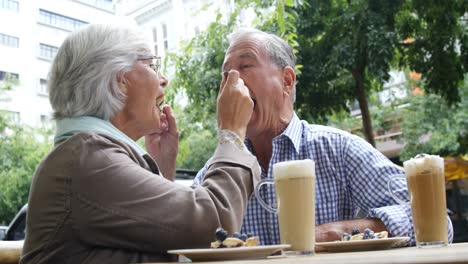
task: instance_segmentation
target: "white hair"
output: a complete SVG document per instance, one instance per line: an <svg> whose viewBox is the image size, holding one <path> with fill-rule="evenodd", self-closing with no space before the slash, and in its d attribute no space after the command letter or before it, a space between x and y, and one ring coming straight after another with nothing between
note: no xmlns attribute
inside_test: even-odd
<svg viewBox="0 0 468 264"><path fill-rule="evenodd" d="M144 34L135 28L97 24L93 24L70 34L62 44L52 64L48 83L50 103L54 111L54 118L58 119L86 115L108 120L123 108L125 96L119 88L117 80L132 68L138 56L150 52L149 43Z"/></svg>
<svg viewBox="0 0 468 264"><path fill-rule="evenodd" d="M255 29L251 28L242 28L232 33L229 37L229 50L233 44L243 38L246 38L253 35L258 35L262 36L262 42L264 50L270 61L280 68L285 68L283 67L290 66L295 71L295 56L292 47L284 40L276 35ZM296 97L296 88L294 83L293 89L291 95L292 101L294 104Z"/></svg>

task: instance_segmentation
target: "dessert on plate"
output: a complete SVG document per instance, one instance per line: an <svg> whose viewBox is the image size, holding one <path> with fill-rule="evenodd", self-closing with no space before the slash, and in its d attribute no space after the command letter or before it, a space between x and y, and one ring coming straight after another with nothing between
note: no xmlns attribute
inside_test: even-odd
<svg viewBox="0 0 468 264"><path fill-rule="evenodd" d="M230 237L227 231L220 227L215 231L215 236L216 240L211 243L211 248L224 248L241 247L258 246L259 242L259 238L250 234L242 234L238 232L234 232Z"/></svg>
<svg viewBox="0 0 468 264"><path fill-rule="evenodd" d="M351 234L344 232L341 237L341 241L345 241L364 240L379 239L388 238L388 232L386 231L379 232L375 232L368 228L365 229L363 233L361 233L359 229L355 228L356 229L353 229Z"/></svg>

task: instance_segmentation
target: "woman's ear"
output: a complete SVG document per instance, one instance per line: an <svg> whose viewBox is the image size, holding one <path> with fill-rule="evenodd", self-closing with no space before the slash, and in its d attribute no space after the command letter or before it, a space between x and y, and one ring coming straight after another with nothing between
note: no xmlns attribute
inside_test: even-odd
<svg viewBox="0 0 468 264"><path fill-rule="evenodd" d="M291 96L294 86L296 80L296 76L295 72L293 68L289 66L286 66L283 70L283 77L284 93L289 94L287 95Z"/></svg>
<svg viewBox="0 0 468 264"><path fill-rule="evenodd" d="M127 87L125 83L126 82L118 82L119 87L122 93L126 94L127 92Z"/></svg>
<svg viewBox="0 0 468 264"><path fill-rule="evenodd" d="M126 80L123 75L117 77L117 82L119 86L120 91L125 94L127 93L127 85Z"/></svg>

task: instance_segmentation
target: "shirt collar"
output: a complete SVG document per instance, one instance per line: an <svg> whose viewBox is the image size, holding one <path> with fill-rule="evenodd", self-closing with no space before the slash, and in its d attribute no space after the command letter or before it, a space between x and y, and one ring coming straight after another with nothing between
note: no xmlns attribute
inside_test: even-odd
<svg viewBox="0 0 468 264"><path fill-rule="evenodd" d="M293 112L293 116L290 122L284 131L279 135L273 139L273 142L282 138L288 138L292 142L297 153L299 153L300 149L303 130L303 128L302 123L298 117L295 112ZM245 143L247 148L255 155L255 152L252 143L246 137Z"/></svg>
<svg viewBox="0 0 468 264"><path fill-rule="evenodd" d="M298 117L295 112L293 112L293 116L290 122L286 128L280 135L276 137L273 141L280 138L285 137L289 138L291 142L292 142L297 153L299 153L301 144L302 134L303 130L302 123Z"/></svg>

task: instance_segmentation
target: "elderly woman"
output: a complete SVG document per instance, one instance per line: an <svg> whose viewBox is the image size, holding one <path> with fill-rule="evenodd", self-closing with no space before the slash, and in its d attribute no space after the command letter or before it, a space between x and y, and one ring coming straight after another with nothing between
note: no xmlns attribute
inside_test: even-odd
<svg viewBox="0 0 468 264"><path fill-rule="evenodd" d="M162 106L167 79L160 72L160 59L153 56L149 45L142 33L134 29L103 25L91 25L73 33L64 41L53 63L49 78L50 99L57 125L54 149L41 162L32 181L27 220L27 234L20 263L125 263L174 260L174 256L166 254L167 249L209 247L217 227L223 227L230 232L239 231L248 198L260 176L259 164L243 145L247 125L253 110L253 103L237 71L230 71L223 79L218 98L218 145L205 180L201 186L190 188L173 182L175 175L175 162L178 150L178 133L174 116L169 105ZM134 142L145 136L146 151Z"/></svg>

